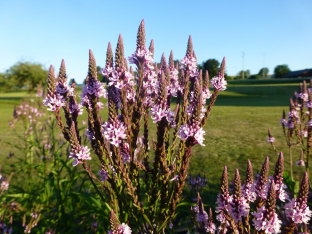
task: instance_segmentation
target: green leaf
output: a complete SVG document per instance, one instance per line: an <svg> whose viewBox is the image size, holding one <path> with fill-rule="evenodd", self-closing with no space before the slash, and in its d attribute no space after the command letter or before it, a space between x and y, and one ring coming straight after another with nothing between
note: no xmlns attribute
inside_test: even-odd
<svg viewBox="0 0 312 234"><path fill-rule="evenodd" d="M9 197L22 198L28 198L31 196L27 193L20 193L16 194L8 194L5 196Z"/></svg>

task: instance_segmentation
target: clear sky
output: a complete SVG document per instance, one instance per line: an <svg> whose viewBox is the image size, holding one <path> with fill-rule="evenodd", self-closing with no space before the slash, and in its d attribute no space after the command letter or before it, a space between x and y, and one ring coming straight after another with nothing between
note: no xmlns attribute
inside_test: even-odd
<svg viewBox="0 0 312 234"><path fill-rule="evenodd" d="M155 61L159 61L162 53L169 57L170 50L173 50L175 59L181 59L185 54L188 36L192 35L195 51L199 63L211 58L221 61L224 55L227 59L226 71L230 75L236 75L242 68L242 52L245 52L244 63L244 68L250 70L252 74L257 73L264 66L269 68L269 73L273 74L274 66L287 63L291 70L298 70L312 67L312 0L285 0L237 1L231 0L215 1L209 0L177 1L163 0L155 1L143 0L125 1L113 0L74 1L68 0L12 0L8 1L0 0L0 73L21 60L41 63L47 68L52 64L58 70L62 59L65 60L68 76L75 79L79 84L86 77L88 64L88 49L92 50L97 61L97 65L104 66L107 46L110 41L114 51L116 46L119 33L123 35L126 57L135 51L137 29L141 20L145 18L147 45L153 38L155 42Z"/></svg>

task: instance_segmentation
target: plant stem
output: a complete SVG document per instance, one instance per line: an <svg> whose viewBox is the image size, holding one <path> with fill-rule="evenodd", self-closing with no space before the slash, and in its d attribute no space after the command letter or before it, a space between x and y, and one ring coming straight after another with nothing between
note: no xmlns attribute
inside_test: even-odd
<svg viewBox="0 0 312 234"><path fill-rule="evenodd" d="M290 145L289 144L289 149L290 163L290 173L292 181L293 179L293 167L292 152L292 148L291 150L292 146Z"/></svg>

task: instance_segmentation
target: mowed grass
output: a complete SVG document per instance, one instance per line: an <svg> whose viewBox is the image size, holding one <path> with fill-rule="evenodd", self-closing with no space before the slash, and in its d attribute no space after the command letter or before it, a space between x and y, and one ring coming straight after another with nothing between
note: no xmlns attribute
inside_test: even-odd
<svg viewBox="0 0 312 234"><path fill-rule="evenodd" d="M195 174L200 173L205 175L208 181L208 185L201 194L204 202L209 205L213 205L216 199L216 195L219 191L220 179L224 166L227 165L229 173L229 179L232 180L236 167L240 170L241 178L245 179L247 159L251 160L255 173L260 170L266 156L270 156L270 170L272 174L277 157L276 153L272 149L271 145L266 142L268 128L270 127L273 135L276 139L276 146L279 151L283 151L285 156L285 169L289 169L289 159L285 140L282 132L282 128L279 124L283 109L288 110L289 99L297 88L299 84L258 84L257 82L249 84L230 84L226 91L221 92L211 113L207 123L204 129L206 133L204 142L205 146L196 145L193 149L193 153L190 163L189 173ZM0 146L1 148L0 159L2 165L14 164L14 159L7 159L9 151L17 151L4 143L5 141L12 142L18 142L7 122L12 116L14 106L24 97L30 97L24 92L0 94L0 111L1 115L0 124ZM156 136L156 126L150 120L151 138ZM106 120L107 112L107 107L100 113ZM294 155L295 162L300 154L299 150ZM92 163L95 167L99 166L95 159ZM86 119L86 114L84 114L79 121Z"/></svg>

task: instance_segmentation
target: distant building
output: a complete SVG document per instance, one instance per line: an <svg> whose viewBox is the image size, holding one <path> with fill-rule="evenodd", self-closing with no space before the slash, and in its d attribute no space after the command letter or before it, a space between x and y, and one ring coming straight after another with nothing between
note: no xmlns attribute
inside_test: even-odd
<svg viewBox="0 0 312 234"><path fill-rule="evenodd" d="M308 77L312 77L312 67L311 69L307 69L294 71L290 71L289 73L284 76L284 78L293 78Z"/></svg>

